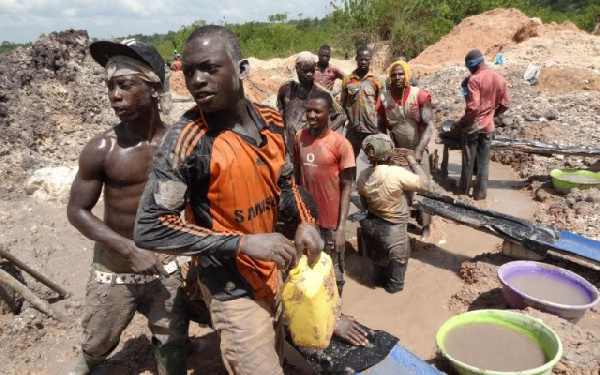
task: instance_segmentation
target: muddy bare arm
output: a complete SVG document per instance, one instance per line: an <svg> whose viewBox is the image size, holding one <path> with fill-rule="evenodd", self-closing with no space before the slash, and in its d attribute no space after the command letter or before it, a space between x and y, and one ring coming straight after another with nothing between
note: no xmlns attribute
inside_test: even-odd
<svg viewBox="0 0 600 375"><path fill-rule="evenodd" d="M346 168L340 172L340 186L341 184L340 198L339 217L336 232L335 230L334 247L335 251L339 253L345 250L345 225L347 218L350 205L350 199L352 187L355 179L355 172L356 168Z"/></svg>
<svg viewBox="0 0 600 375"><path fill-rule="evenodd" d="M499 116L506 112L509 108L508 107L501 104L495 109L494 116L495 117Z"/></svg>
<svg viewBox="0 0 600 375"><path fill-rule="evenodd" d="M427 101L421 109L421 120L425 125L425 129L415 150L415 158L417 162L420 162L422 158L423 152L427 147L431 139L434 129L434 123L433 110L432 106L431 101Z"/></svg>
<svg viewBox="0 0 600 375"><path fill-rule="evenodd" d="M109 146L100 138L94 138L85 146L80 156L79 163L79 169L72 184L67 209L67 215L69 222L85 236L90 239L101 243L121 254L126 256L126 245L127 240L110 228L99 218L92 213L92 210L97 203L101 194L104 182L104 169L103 165Z"/></svg>
<svg viewBox="0 0 600 375"><path fill-rule="evenodd" d="M417 179L406 179L401 182L405 191L409 191L424 192L428 190L429 184L429 178L426 173L421 167L419 163L417 162L413 152L410 150L407 151L406 159L413 174L416 175Z"/></svg>
<svg viewBox="0 0 600 375"><path fill-rule="evenodd" d="M331 120L330 127L333 131L335 131L341 127L343 127L345 123L346 119L346 115L344 111L340 109L340 113L339 113Z"/></svg>

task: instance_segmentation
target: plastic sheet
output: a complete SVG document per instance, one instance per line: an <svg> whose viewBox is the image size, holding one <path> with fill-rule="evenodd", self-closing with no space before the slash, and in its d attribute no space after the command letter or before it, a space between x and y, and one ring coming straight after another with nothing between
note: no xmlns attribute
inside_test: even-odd
<svg viewBox="0 0 600 375"><path fill-rule="evenodd" d="M541 255L545 254L547 249L559 239L559 233L554 227L535 224L526 220L515 217L490 210L481 209L463 202L456 200L451 197L429 192L422 194L426 197L421 201L420 205L422 209L431 214L444 217L457 222L461 224L470 226L490 233L502 238L507 239L531 250Z"/></svg>
<svg viewBox="0 0 600 375"><path fill-rule="evenodd" d="M420 207L428 213L446 218L492 234L520 245L541 255L545 255L547 250L576 255L600 262L600 241L593 240L564 230L561 231L552 226L538 224L522 219L490 210L481 209L450 197L429 192L421 194L426 197L420 203Z"/></svg>
<svg viewBox="0 0 600 375"><path fill-rule="evenodd" d="M361 326L368 334L369 345L363 346L355 346L347 343L334 335L329 346L326 349L318 350L297 346L291 340L288 333L286 331L286 341L296 349L311 365L317 374L326 375L339 375L352 374L369 368L377 364L386 358L394 346L398 343L399 339L385 331L372 330L367 327Z"/></svg>
<svg viewBox="0 0 600 375"><path fill-rule="evenodd" d="M442 373L434 367L426 362L420 359L415 355L399 344L397 344L392 350L387 358L376 365L364 371L356 373L359 375L388 375L392 374L413 375L441 375Z"/></svg>
<svg viewBox="0 0 600 375"><path fill-rule="evenodd" d="M513 139L504 137L494 136L491 143L491 149L495 150L508 149L515 151L545 155L558 154L578 156L591 156L600 155L600 146L567 146L554 143L547 143L523 139ZM450 131L450 125L454 122L451 120L445 120L442 125L443 130L434 141L438 144L442 144L446 145L451 149L460 149L460 135Z"/></svg>

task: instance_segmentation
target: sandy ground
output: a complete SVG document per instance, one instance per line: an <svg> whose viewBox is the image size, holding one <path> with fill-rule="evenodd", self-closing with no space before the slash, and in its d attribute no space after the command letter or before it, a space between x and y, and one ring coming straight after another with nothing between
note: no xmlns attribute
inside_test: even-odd
<svg viewBox="0 0 600 375"><path fill-rule="evenodd" d="M371 264L368 258L356 254L355 223L348 223L347 280L343 301L343 311L347 314L356 315L360 322L374 329L386 330L400 338L402 344L424 360L434 362L436 354L435 333L439 326L451 316L481 306L480 296L493 292L495 297L486 299L487 307L507 308L497 290L495 271L498 265L508 260L498 252L501 241L495 237L436 218L434 222L433 244L423 244L413 234L413 250L406 278L406 286L403 292L393 295L373 286ZM83 305L87 272L91 257L91 243L67 223L64 204L44 202L31 198L26 198L16 201L0 201L0 219L5 230L0 235L0 243L14 254L25 260L73 293L72 297L65 301L57 301L54 294L25 275L24 279L31 288L51 301L53 307L68 314L73 320L67 324L59 324L30 308L26 308L20 315L0 315L0 326L4 333L0 344L1 374L47 374L62 373L77 356L77 341L80 334L79 323ZM121 344L97 374L151 374L155 372L145 318L137 315L122 336ZM485 207L524 218L531 217L536 206L527 195L520 191L522 185L508 166L492 163L489 197L484 203ZM218 340L210 328L191 323L190 336L195 345L188 364L188 374L204 373L225 374L218 352ZM580 323L563 332L565 342L571 342L572 333L579 329L594 343L600 336L600 314L595 310L588 313ZM461 270L472 258L485 253L493 253L479 262L486 266L477 276L478 282L467 284L461 278ZM311 369L289 350L290 363L286 368L286 374L309 374ZM570 374L592 374L600 357L592 357L584 350L583 356L589 369L578 367L578 372L564 372ZM450 178L457 178L457 153L451 155ZM568 324L559 318L557 326ZM94 211L100 215L100 206Z"/></svg>

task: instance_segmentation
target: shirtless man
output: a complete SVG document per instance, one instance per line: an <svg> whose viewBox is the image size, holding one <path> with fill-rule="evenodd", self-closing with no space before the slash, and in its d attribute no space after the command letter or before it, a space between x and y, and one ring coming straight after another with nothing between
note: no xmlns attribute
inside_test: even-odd
<svg viewBox="0 0 600 375"><path fill-rule="evenodd" d="M159 374L186 374L186 349L188 322L182 313L181 302L183 298L180 273L174 261L164 265L155 253L136 247L133 240L135 217L140 198L152 167L152 158L166 130L158 112L165 76L164 61L154 47L130 40L125 44L102 41L90 44L91 57L106 69L106 82L110 104L121 121L113 127L91 139L81 152L78 172L72 185L67 211L69 221L84 235L95 242L91 274L87 286L85 314L82 321L83 335L81 342L82 356L70 374L87 374L107 357L119 343L121 334L138 310L148 318ZM103 189L105 207L103 221L92 213Z"/></svg>

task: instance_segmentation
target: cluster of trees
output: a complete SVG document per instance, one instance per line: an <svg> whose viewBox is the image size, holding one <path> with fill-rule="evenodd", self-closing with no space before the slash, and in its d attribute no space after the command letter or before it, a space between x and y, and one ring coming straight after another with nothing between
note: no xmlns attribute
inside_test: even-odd
<svg viewBox="0 0 600 375"><path fill-rule="evenodd" d="M25 47L29 45L29 43L25 44L16 44L9 41L3 41L0 45L0 54L10 50L14 49L18 47Z"/></svg>
<svg viewBox="0 0 600 375"><path fill-rule="evenodd" d="M233 30L238 36L244 55L264 59L286 56L305 50L316 52L321 44L331 44L333 57L352 56L358 46L379 41L390 41L394 54L403 54L411 58L416 56L427 46L436 42L466 17L497 8L518 8L530 17L539 17L546 23L553 21L560 22L569 20L585 31L595 27L596 15L600 14L600 3L595 0L330 0L332 12L321 19L303 17L301 12L296 19L288 19L288 13L267 15L268 22L252 22L241 24L230 24L223 20L223 25ZM177 31L171 31L166 34L143 35L139 34L127 36L156 46L165 60L171 60L175 49L181 52L185 40L194 29L206 23L201 20L191 25L183 26ZM6 41L0 45L0 53L20 46Z"/></svg>
<svg viewBox="0 0 600 375"><path fill-rule="evenodd" d="M335 57L352 56L358 46L379 41L390 41L394 54L403 54L411 58L417 56L424 48L436 42L466 17L497 8L518 8L530 17L539 17L546 23L554 21L559 22L569 20L585 31L594 28L596 15L600 13L600 3L595 0L396 0L330 0L332 12L321 19L303 17L299 13L297 19L288 19L288 13L267 15L268 22L252 22L241 24L230 24L225 21L221 23L235 32L239 39L244 55L264 59L287 56L306 50L316 52L320 45L327 44L332 46L332 53ZM166 60L171 60L174 48L180 52L186 39L194 29L207 23L201 20L191 25L181 27L178 31L148 36L139 34L128 36L155 45Z"/></svg>
<svg viewBox="0 0 600 375"><path fill-rule="evenodd" d="M303 18L301 13L297 19L289 20L287 14L276 14L267 16L269 23L251 22L243 24L223 24L233 30L239 38L244 55L264 59L286 56L305 50L316 52L321 44L330 44L333 48L332 53L335 57L352 56L358 46L379 41L390 41L394 54L404 54L411 58L417 55L427 46L436 42L466 17L497 8L518 8L530 17L539 17L546 23L554 21L559 22L569 20L582 29L591 30L595 24L595 16L600 13L600 5L597 0L391 0L330 0L332 12L321 19ZM171 56L172 48L180 50L187 37L194 29L205 22L199 21L192 25L182 27L179 31L173 33L172 43L165 57Z"/></svg>

